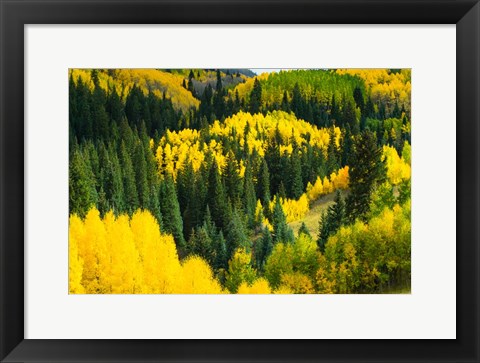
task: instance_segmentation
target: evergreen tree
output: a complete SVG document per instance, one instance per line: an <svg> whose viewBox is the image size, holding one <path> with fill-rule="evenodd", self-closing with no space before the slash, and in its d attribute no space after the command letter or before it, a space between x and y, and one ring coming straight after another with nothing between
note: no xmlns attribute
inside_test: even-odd
<svg viewBox="0 0 480 363"><path fill-rule="evenodd" d="M126 208L129 212L131 214L138 209L139 205L137 189L135 179L135 174L132 163L131 158L127 150L124 142L122 141L120 149L120 161L122 170L123 184L125 199Z"/></svg>
<svg viewBox="0 0 480 363"><path fill-rule="evenodd" d="M300 156L298 150L294 150L291 156L291 160L289 177L290 181L289 186L290 184L290 197L294 199L298 199L303 193L304 185L303 187L302 174L301 161Z"/></svg>
<svg viewBox="0 0 480 363"><path fill-rule="evenodd" d="M334 129L332 126L329 131L329 142L327 152L327 164L326 166L327 170L327 174L329 175L333 172L338 170L339 166L337 156L337 149L335 143L335 136Z"/></svg>
<svg viewBox="0 0 480 363"><path fill-rule="evenodd" d="M212 258L213 254L213 250L212 241L206 229L202 226L195 229L190 238L188 242L188 247L187 249L189 254L200 256L204 259L211 265L213 264Z"/></svg>
<svg viewBox="0 0 480 363"><path fill-rule="evenodd" d="M255 79L252 91L250 94L250 98L249 111L252 114L258 113L261 111L262 101L262 88L260 83L256 77Z"/></svg>
<svg viewBox="0 0 480 363"><path fill-rule="evenodd" d="M299 86L297 81L293 89L293 92L291 104L291 109L295 114L298 118L303 118L304 114L304 108L303 101Z"/></svg>
<svg viewBox="0 0 480 363"><path fill-rule="evenodd" d="M216 161L214 160L211 165L209 172L208 181L208 190L207 194L213 221L218 228L222 229L227 226L229 219L229 215L227 207L227 200L224 186L221 179Z"/></svg>
<svg viewBox="0 0 480 363"><path fill-rule="evenodd" d="M228 224L226 232L227 232L227 240L228 242L227 247L227 251L228 261L232 257L235 250L240 247L245 249L247 252L250 251L250 242L248 238L247 230L237 209L235 208L233 211L231 219Z"/></svg>
<svg viewBox="0 0 480 363"><path fill-rule="evenodd" d="M311 238L311 235L309 230L303 221L298 231L298 235L299 237L302 233L303 234Z"/></svg>
<svg viewBox="0 0 480 363"><path fill-rule="evenodd" d="M255 245L255 263L258 271L262 271L265 264L266 260L270 254L273 249L273 241L272 236L268 228L264 228L262 232L262 236L257 241Z"/></svg>
<svg viewBox="0 0 480 363"><path fill-rule="evenodd" d="M91 108L95 138L104 140L108 138L109 134L109 117L105 109L106 100L106 96L104 90L100 86L98 82L98 78L92 77L95 81L94 82L94 88L92 96L92 104Z"/></svg>
<svg viewBox="0 0 480 363"><path fill-rule="evenodd" d="M256 198L251 169L251 163L249 162L246 166L244 178L243 202L243 206L246 214L249 226L253 227L255 222L255 218Z"/></svg>
<svg viewBox="0 0 480 363"><path fill-rule="evenodd" d="M277 197L276 200L273 212L272 220L273 230L273 239L274 243L282 242L285 243L293 243L294 239L293 231L288 225L286 221L286 217L280 202L280 198Z"/></svg>
<svg viewBox="0 0 480 363"><path fill-rule="evenodd" d="M83 219L90 208L96 206L98 195L95 186L95 179L86 159L85 155L83 155L79 149L74 149L69 166L69 201L70 213L78 214Z"/></svg>
<svg viewBox="0 0 480 363"><path fill-rule="evenodd" d="M149 192L147 174L147 167L144 152L142 145L139 142L136 146L134 154L133 162L135 173L136 189L137 187L138 197L139 203L141 208L147 208L149 201L150 194Z"/></svg>
<svg viewBox="0 0 480 363"><path fill-rule="evenodd" d="M281 110L286 112L290 112L290 106L288 98L287 91L285 90L283 95L281 104L280 108Z"/></svg>
<svg viewBox="0 0 480 363"><path fill-rule="evenodd" d="M278 197L282 199L286 199L287 195L286 189L282 180L278 189Z"/></svg>
<svg viewBox="0 0 480 363"><path fill-rule="evenodd" d="M352 223L358 218L365 219L369 211L372 193L376 185L382 182L385 176L385 165L381 159L382 153L382 149L377 146L375 136L373 133L367 130L363 132L355 138L352 156L352 162L349 171L349 179L350 193L346 202L346 212L348 220Z"/></svg>
<svg viewBox="0 0 480 363"><path fill-rule="evenodd" d="M347 125L344 130L343 134L342 143L342 149L341 166L343 167L351 164L351 156L353 148L353 140L349 125Z"/></svg>
<svg viewBox="0 0 480 363"><path fill-rule="evenodd" d="M357 123L355 107L352 101L348 100L346 100L343 108L342 117L342 125L346 127L348 125L354 132L354 134L358 133L359 129L359 124Z"/></svg>
<svg viewBox="0 0 480 363"><path fill-rule="evenodd" d="M173 179L171 175L167 174L160 185L160 205L164 232L172 234L175 240L179 254L182 254L185 250L186 245L183 233L183 223L180 212L180 209L176 193Z"/></svg>
<svg viewBox="0 0 480 363"><path fill-rule="evenodd" d="M222 270L220 269L226 270L228 267L228 256L227 245L222 231L220 231L217 237L214 241L215 254L215 258L214 269L217 271Z"/></svg>
<svg viewBox="0 0 480 363"><path fill-rule="evenodd" d="M363 115L365 108L365 103L362 90L357 86L358 87L355 87L353 94L354 102L355 100L356 107L360 108L360 109Z"/></svg>
<svg viewBox="0 0 480 363"><path fill-rule="evenodd" d="M111 123L112 124L120 125L121 121L124 117L124 108L121 100L117 92L116 87L113 87L112 92L108 95L107 100L107 111L110 117Z"/></svg>
<svg viewBox="0 0 480 363"><path fill-rule="evenodd" d="M240 197L242 192L242 180L239 174L238 168L238 164L234 154L232 150L227 153L226 162L223 172L225 182L226 192L232 203L236 203L240 201Z"/></svg>
<svg viewBox="0 0 480 363"><path fill-rule="evenodd" d="M325 245L327 241L329 236L335 234L345 222L345 204L341 196L340 191L337 190L335 195L334 204L329 207L326 213L324 212L322 215L319 228L319 236L317 242L319 248L323 253L325 250Z"/></svg>
<svg viewBox="0 0 480 363"><path fill-rule="evenodd" d="M257 195L261 202L263 206L268 206L270 202L270 175L268 165L264 158L262 161L259 174L257 184Z"/></svg>

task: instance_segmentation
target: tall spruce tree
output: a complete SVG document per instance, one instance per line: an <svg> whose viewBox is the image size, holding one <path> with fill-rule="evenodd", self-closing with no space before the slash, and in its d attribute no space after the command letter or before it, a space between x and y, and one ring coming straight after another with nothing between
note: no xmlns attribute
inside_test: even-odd
<svg viewBox="0 0 480 363"><path fill-rule="evenodd" d="M186 245L183 233L183 224L173 178L170 174L167 174L164 179L160 184L160 206L162 215L164 231L173 235L179 251L179 255L186 251L185 250Z"/></svg>
<svg viewBox="0 0 480 363"><path fill-rule="evenodd" d="M126 210L131 214L139 208L139 203L137 189L135 179L135 174L132 163L130 155L127 150L124 141L122 140L120 148L120 160L122 171L123 182Z"/></svg>
<svg viewBox="0 0 480 363"><path fill-rule="evenodd" d="M241 247L246 249L246 251L250 251L250 241L248 237L248 233L245 225L244 224L239 211L234 207L232 214L232 216L227 226L227 244L228 260L230 260L234 253L236 249Z"/></svg>
<svg viewBox="0 0 480 363"><path fill-rule="evenodd" d="M262 101L262 88L258 78L255 78L255 79L252 91L250 94L249 112L253 114L258 113L261 111Z"/></svg>
<svg viewBox="0 0 480 363"><path fill-rule="evenodd" d="M78 214L80 217L84 217L90 208L96 206L98 197L95 185L95 179L92 171L86 159L86 155L78 149L74 149L69 166L69 201L70 213Z"/></svg>
<svg viewBox="0 0 480 363"><path fill-rule="evenodd" d="M210 207L212 218L215 224L218 228L223 229L227 226L229 219L228 207L228 203L226 195L225 188L220 175L217 164L214 159L210 167L208 179L208 203Z"/></svg>
<svg viewBox="0 0 480 363"><path fill-rule="evenodd" d="M335 195L334 204L328 207L327 212L322 214L322 216L319 227L319 236L317 242L317 244L322 252L326 251L325 250L325 245L327 241L329 236L335 234L345 222L345 204L341 196L340 190L339 192L338 189Z"/></svg>
<svg viewBox="0 0 480 363"><path fill-rule="evenodd" d="M287 243L293 243L294 239L294 235L292 229L288 225L286 221L286 217L280 202L280 199L277 195L276 199L272 217L273 233L273 239L274 243L282 242Z"/></svg>
<svg viewBox="0 0 480 363"><path fill-rule="evenodd" d="M298 199L303 193L303 189L304 189L303 185L302 174L301 161L298 149L295 149L292 154L290 160L290 171L288 176L290 180L289 181L290 191L289 196L294 199Z"/></svg>
<svg viewBox="0 0 480 363"><path fill-rule="evenodd" d="M257 196L260 200L263 206L268 206L270 202L270 175L268 165L264 158L262 160L260 168L260 171L257 183Z"/></svg>
<svg viewBox="0 0 480 363"><path fill-rule="evenodd" d="M354 140L352 159L351 165L349 171L349 181L350 193L346 201L346 214L349 222L353 223L357 217L358 218L365 220L370 209L370 205L372 193L377 184L383 182L385 175L385 167L384 163L381 159L382 153L382 149L377 146L375 135L371 132L367 130L357 136Z"/></svg>
<svg viewBox="0 0 480 363"><path fill-rule="evenodd" d="M251 229L254 226L255 220L256 197L251 168L251 163L249 162L246 167L245 171L244 180L243 201L243 205L245 213L247 217L248 224Z"/></svg>

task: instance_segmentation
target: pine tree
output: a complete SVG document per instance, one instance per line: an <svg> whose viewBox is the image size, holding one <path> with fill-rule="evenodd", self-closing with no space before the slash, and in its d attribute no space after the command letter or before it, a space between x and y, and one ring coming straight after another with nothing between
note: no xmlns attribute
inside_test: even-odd
<svg viewBox="0 0 480 363"><path fill-rule="evenodd" d="M300 234L305 234L307 236L311 238L311 235L309 230L305 224L303 221L298 231L298 236L302 235Z"/></svg>
<svg viewBox="0 0 480 363"><path fill-rule="evenodd" d="M282 199L286 199L287 195L286 189L284 185L283 181L281 181L278 190L278 197Z"/></svg>
<svg viewBox="0 0 480 363"><path fill-rule="evenodd" d="M136 186L138 194L138 198L141 208L145 208L148 206L150 194L149 192L147 174L147 167L144 152L144 150L141 143L137 143L134 154L133 161L134 168L135 172L135 176Z"/></svg>
<svg viewBox="0 0 480 363"><path fill-rule="evenodd" d="M209 171L208 182L208 203L210 207L212 218L215 224L218 228L222 229L227 226L229 219L227 207L227 200L224 186L221 179L216 161L214 160L211 166Z"/></svg>
<svg viewBox="0 0 480 363"><path fill-rule="evenodd" d="M194 255L199 256L206 260L212 266L212 256L213 250L212 241L208 233L204 227L197 227L190 237L187 250L190 255Z"/></svg>
<svg viewBox="0 0 480 363"><path fill-rule="evenodd" d="M107 100L107 111L110 117L111 123L112 124L120 125L121 121L125 116L124 112L124 108L120 98L115 87L114 86L112 92L108 95Z"/></svg>
<svg viewBox="0 0 480 363"><path fill-rule="evenodd" d="M319 237L317 243L321 251L324 252L326 243L329 236L335 234L345 222L345 204L341 196L340 190L339 192L338 189L335 195L334 204L328 207L327 212L323 214L320 222L319 231Z"/></svg>
<svg viewBox="0 0 480 363"><path fill-rule="evenodd" d="M290 112L290 106L288 98L287 92L288 91L284 90L284 94L283 95L281 104L280 108L281 110L286 112Z"/></svg>
<svg viewBox="0 0 480 363"><path fill-rule="evenodd" d="M70 214L76 213L83 218L91 207L96 206L98 195L95 186L95 179L90 167L89 166L85 156L79 149L74 149L69 166L69 200Z"/></svg>
<svg viewBox="0 0 480 363"><path fill-rule="evenodd" d="M357 86L358 87L355 87L353 94L354 102L355 100L356 107L360 108L360 109L362 113L363 114L365 110L365 103L362 90Z"/></svg>
<svg viewBox="0 0 480 363"><path fill-rule="evenodd" d="M273 241L272 236L267 227L262 232L262 236L256 241L255 248L255 254L254 252L255 260L255 264L258 271L262 271L265 264L266 260L270 254L273 249Z"/></svg>
<svg viewBox="0 0 480 363"><path fill-rule="evenodd" d="M298 199L303 193L304 185L303 187L302 175L301 162L299 152L298 150L294 150L291 156L290 161L290 170L289 175L290 183L289 181L290 189L290 194L289 192L290 197L294 199Z"/></svg>
<svg viewBox="0 0 480 363"><path fill-rule="evenodd" d="M295 114L298 118L303 118L304 114L304 109L303 100L298 83L298 81L293 88L293 92L291 104L291 109Z"/></svg>
<svg viewBox="0 0 480 363"><path fill-rule="evenodd" d="M353 146L353 142L352 135L350 129L351 128L347 125L344 130L342 141L342 149L341 166L343 167L351 164L351 157Z"/></svg>
<svg viewBox="0 0 480 363"><path fill-rule="evenodd" d="M249 112L252 114L258 113L261 111L262 101L262 88L260 83L256 77L255 79L252 91L250 95Z"/></svg>
<svg viewBox="0 0 480 363"><path fill-rule="evenodd" d="M363 132L355 138L351 166L349 170L349 179L350 193L346 202L346 214L349 222L353 223L357 217L365 220L370 208L371 196L374 189L377 184L383 182L385 175L385 165L381 159L382 153L382 149L377 146L375 135L368 130Z"/></svg>
<svg viewBox="0 0 480 363"><path fill-rule="evenodd" d="M223 173L225 184L227 197L230 198L231 202L235 204L240 201L240 197L242 192L243 187L241 178L239 174L238 168L238 164L234 154L232 150L230 150L227 155L226 160L226 164Z"/></svg>
<svg viewBox="0 0 480 363"><path fill-rule="evenodd" d="M214 246L216 254L216 257L214 265L214 269L217 271L222 270L220 269L226 270L228 267L228 255L226 242L222 232L221 230L218 234L217 238L214 242Z"/></svg>
<svg viewBox="0 0 480 363"><path fill-rule="evenodd" d="M275 244L280 242L287 243L293 243L294 239L293 231L288 225L286 221L286 217L280 202L280 198L277 197L275 203L272 219L273 231L273 240Z"/></svg>
<svg viewBox="0 0 480 363"><path fill-rule="evenodd" d="M250 250L250 242L248 238L247 230L237 209L234 209L232 215L231 219L228 224L226 232L227 232L227 238L228 242L227 246L228 258L229 260L237 248L244 248L248 253Z"/></svg>
<svg viewBox="0 0 480 363"><path fill-rule="evenodd" d="M260 171L257 183L257 195L260 199L263 206L268 206L270 202L270 175L267 163L264 158L262 161Z"/></svg>
<svg viewBox="0 0 480 363"><path fill-rule="evenodd" d="M180 209L176 193L173 179L171 175L167 174L160 185L160 205L164 232L172 234L175 240L179 254L182 254L185 250L186 245L183 233L183 223L180 212Z"/></svg>
<svg viewBox="0 0 480 363"><path fill-rule="evenodd" d="M318 236L317 243L319 250L323 253L325 250L325 245L329 235L330 235L330 227L328 223L327 213L324 210L319 221L319 231Z"/></svg>
<svg viewBox="0 0 480 363"><path fill-rule="evenodd" d="M256 196L253 181L250 163L248 163L246 167L244 179L243 204L244 209L247 217L248 225L251 227L253 227L255 223Z"/></svg>
<svg viewBox="0 0 480 363"><path fill-rule="evenodd" d="M329 141L327 155L327 166L326 164L328 176L329 175L333 172L338 171L339 167L337 156L337 151L335 143L335 134L334 129L332 126L329 131Z"/></svg>
<svg viewBox="0 0 480 363"><path fill-rule="evenodd" d="M138 194L135 179L135 175L131 159L124 142L122 141L120 149L120 160L121 166L123 173L123 184L125 199L126 208L129 212L131 214L139 208Z"/></svg>
<svg viewBox="0 0 480 363"><path fill-rule="evenodd" d="M344 126L348 125L354 131L355 135L357 132L358 134L359 126L356 119L355 105L354 107L353 101L349 100L345 100L342 115L342 125Z"/></svg>

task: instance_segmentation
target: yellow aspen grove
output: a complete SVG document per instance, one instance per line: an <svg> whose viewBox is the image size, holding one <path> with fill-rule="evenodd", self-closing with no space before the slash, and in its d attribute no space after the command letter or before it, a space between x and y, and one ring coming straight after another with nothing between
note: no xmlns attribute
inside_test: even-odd
<svg viewBox="0 0 480 363"><path fill-rule="evenodd" d="M158 224L154 217L147 211L137 211L132 217L130 223L133 234L136 247L139 252L141 264L143 269L143 293L175 293L177 280L180 273L181 267L178 258L175 243L171 235L161 235Z"/></svg>
<svg viewBox="0 0 480 363"><path fill-rule="evenodd" d="M250 155L255 151L260 156L264 156L269 144L278 132L282 140L280 147L280 154L285 152L290 155L293 150L293 140L299 145L309 145L313 147L317 147L326 152L329 142L329 128L319 128L303 120L299 119L294 115L281 111L274 111L266 115L258 114L252 115L247 112L240 112L226 119L222 122L217 120L208 127L208 132L213 138L208 142L199 143L200 135L197 130L185 129L178 131L169 131L159 140L159 145L155 153L160 174L169 173L176 177L178 170L184 167L188 161L192 163L193 168L196 173L202 164L206 153L210 152L214 157L221 173L226 161L226 153L223 146L223 141L218 141L214 138L235 142L239 140L240 146L244 147ZM336 148L339 147L341 132L340 128L334 127ZM242 176L245 166L238 159L240 175ZM248 129L248 134L245 134L245 129Z"/></svg>
<svg viewBox="0 0 480 363"><path fill-rule="evenodd" d="M390 146L385 145L383 148L383 155L382 159L385 160L387 168L387 176L391 184L395 185L399 184L402 180L406 180L410 179L411 173L411 168L408 162L407 162L402 158L400 158L395 148ZM409 156L408 159L409 162Z"/></svg>
<svg viewBox="0 0 480 363"><path fill-rule="evenodd" d="M84 231L83 224L79 217L75 215L70 217L69 240L69 293L74 294L82 294L86 291L82 285L83 263L83 259L79 256L78 251L78 240L80 236L84 235Z"/></svg>
<svg viewBox="0 0 480 363"><path fill-rule="evenodd" d="M319 198L320 196L324 194L323 189L323 184L322 180L320 176L317 176L315 183L313 185L309 182L308 181L306 192L308 198L310 202L315 200Z"/></svg>
<svg viewBox="0 0 480 363"><path fill-rule="evenodd" d="M344 190L348 188L349 180L349 166L346 166L340 169L339 169L337 173L333 173L330 177L330 179L333 185L333 189L336 190L340 189Z"/></svg>
<svg viewBox="0 0 480 363"><path fill-rule="evenodd" d="M135 246L134 237L130 227L128 215L121 215L116 219L112 212L108 212L104 218L104 222L107 235L107 245L110 252L111 266L109 281L111 288L111 293L116 294L131 294L141 290L142 280L142 272L140 268L140 262L138 252Z"/></svg>
<svg viewBox="0 0 480 363"><path fill-rule="evenodd" d="M218 294L222 293L222 289L218 281L213 276L212 270L206 261L196 255L188 258L182 265L181 287L177 293L190 294Z"/></svg>
<svg viewBox="0 0 480 363"><path fill-rule="evenodd" d="M79 256L83 259L84 263L82 284L86 293L110 293L110 288L109 279L111 266L109 253L107 247L105 226L100 218L99 212L96 208L92 208L86 215L84 223L84 234L78 244L79 248Z"/></svg>
<svg viewBox="0 0 480 363"><path fill-rule="evenodd" d="M174 240L171 235L162 234L155 218L147 211L137 210L130 220L127 214L116 217L109 211L102 220L97 209L93 208L88 212L84 222L76 215L70 216L69 237L69 292L73 294L85 293L90 294L106 293L121 294L143 293L148 294L223 293L220 283L216 280L210 267L206 261L197 256L190 257L181 264L178 257Z"/></svg>
<svg viewBox="0 0 480 363"><path fill-rule="evenodd" d="M267 280L263 278L258 278L260 279L255 280L252 285L248 285L248 283L246 282L242 282L239 287L237 293L240 294L271 294L272 292Z"/></svg>

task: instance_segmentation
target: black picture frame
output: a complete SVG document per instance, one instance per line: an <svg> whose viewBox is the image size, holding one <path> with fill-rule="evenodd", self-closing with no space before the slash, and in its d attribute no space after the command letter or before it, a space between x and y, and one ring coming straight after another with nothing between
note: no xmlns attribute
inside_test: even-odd
<svg viewBox="0 0 480 363"><path fill-rule="evenodd" d="M179 362L307 362L480 362L479 331L479 199L480 9L479 0L408 0L404 1L372 0L275 0L236 0L226 1L204 0L125 0L74 1L64 0L0 0L1 27L0 126L1 149L0 168L0 255L1 259L0 324L0 359L5 362L134 362L138 361ZM453 340L28 340L24 339L24 65L24 24L154 24L158 23L174 24L179 23L206 24L223 23L266 24L456 24L457 98L456 140L457 220L457 339Z"/></svg>

